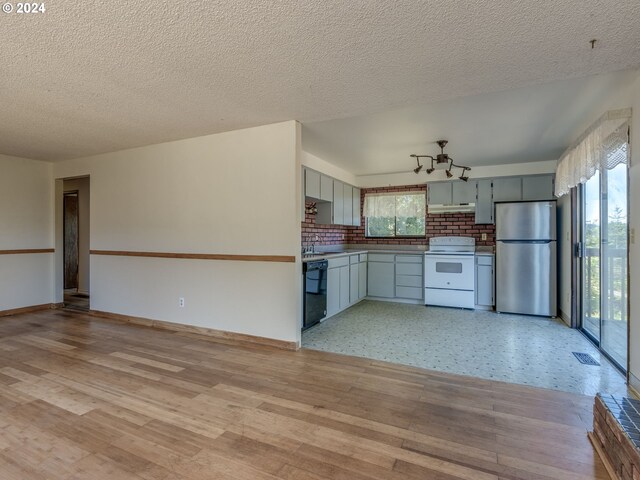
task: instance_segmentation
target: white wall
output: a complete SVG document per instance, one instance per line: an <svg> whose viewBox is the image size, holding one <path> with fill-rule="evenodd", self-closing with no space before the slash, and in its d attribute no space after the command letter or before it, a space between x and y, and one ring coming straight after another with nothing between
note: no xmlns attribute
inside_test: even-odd
<svg viewBox="0 0 640 480"><path fill-rule="evenodd" d="M53 248L53 212L51 207L53 195L51 180L52 168L49 163L0 155L0 250L36 249ZM39 253L37 254L0 255L0 311L52 303L53 253Z"/></svg>
<svg viewBox="0 0 640 480"><path fill-rule="evenodd" d="M211 328L298 342L301 291L300 236L300 178L299 123L291 121L281 123L54 163L55 178L91 175L91 250L107 250L254 255L287 255L296 257L296 263L261 263L255 262L140 258L91 255L91 309ZM178 308L178 297L185 297L185 308Z"/></svg>
<svg viewBox="0 0 640 480"><path fill-rule="evenodd" d="M89 272L90 258L89 252L90 238L90 181L89 177L81 177L83 178L70 179L64 180L63 185L64 192L78 191L78 259L78 291L87 294L90 292Z"/></svg>
<svg viewBox="0 0 640 480"><path fill-rule="evenodd" d="M447 180L444 170L438 170L429 175L423 172L416 174L412 171L392 174L357 176L355 185L362 188L421 184L430 182ZM519 163L491 166L483 166L473 167L468 174L470 178L491 178L503 176L522 175L551 173L554 172L557 164L556 160L525 163Z"/></svg>

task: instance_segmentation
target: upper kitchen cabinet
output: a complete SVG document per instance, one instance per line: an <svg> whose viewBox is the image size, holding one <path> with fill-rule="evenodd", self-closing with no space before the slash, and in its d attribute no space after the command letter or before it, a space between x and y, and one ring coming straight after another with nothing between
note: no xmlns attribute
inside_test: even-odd
<svg viewBox="0 0 640 480"><path fill-rule="evenodd" d="M343 225L353 225L353 203L352 199L353 195L353 187L347 184L343 184Z"/></svg>
<svg viewBox="0 0 640 480"><path fill-rule="evenodd" d="M433 183L429 183L427 186L427 205L449 205L453 203L452 182L437 182Z"/></svg>
<svg viewBox="0 0 640 480"><path fill-rule="evenodd" d="M492 188L492 179L481 179L476 181L476 190L475 223L478 224L494 224L493 211Z"/></svg>
<svg viewBox="0 0 640 480"><path fill-rule="evenodd" d="M344 224L344 183L334 179L333 182L334 195L333 198L333 221L329 223L340 225Z"/></svg>
<svg viewBox="0 0 640 480"><path fill-rule="evenodd" d="M522 200L522 177L504 177L493 179L493 202L499 202L518 201Z"/></svg>
<svg viewBox="0 0 640 480"><path fill-rule="evenodd" d="M361 192L359 188L353 187L352 194L352 208L353 220L352 225L357 226L361 226Z"/></svg>
<svg viewBox="0 0 640 480"><path fill-rule="evenodd" d="M304 196L316 200L331 202L333 201L333 179L330 177L315 171L307 168L303 168Z"/></svg>
<svg viewBox="0 0 640 480"><path fill-rule="evenodd" d="M452 203L456 205L459 204L470 204L476 202L476 194L477 196L476 187L477 181L473 180L465 181L457 181L451 182L452 188Z"/></svg>
<svg viewBox="0 0 640 480"><path fill-rule="evenodd" d="M554 193L554 175L551 174L547 175L534 175L522 177L522 200L536 201L545 200L551 200L555 198Z"/></svg>
<svg viewBox="0 0 640 480"><path fill-rule="evenodd" d="M321 174L309 169L305 169L305 180L304 184L305 190L305 196L311 198L316 199L320 199Z"/></svg>
<svg viewBox="0 0 640 480"><path fill-rule="evenodd" d="M321 174L320 177L320 199L324 201L331 202L333 201L334 187L332 178L328 176Z"/></svg>

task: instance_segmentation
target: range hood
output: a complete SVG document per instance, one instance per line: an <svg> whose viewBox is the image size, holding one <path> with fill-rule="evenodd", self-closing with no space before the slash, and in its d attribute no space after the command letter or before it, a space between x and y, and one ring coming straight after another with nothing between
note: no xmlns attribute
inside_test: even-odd
<svg viewBox="0 0 640 480"><path fill-rule="evenodd" d="M475 203L467 203L465 204L451 204L447 205L441 204L434 204L428 205L428 213L431 214L459 213L475 213Z"/></svg>

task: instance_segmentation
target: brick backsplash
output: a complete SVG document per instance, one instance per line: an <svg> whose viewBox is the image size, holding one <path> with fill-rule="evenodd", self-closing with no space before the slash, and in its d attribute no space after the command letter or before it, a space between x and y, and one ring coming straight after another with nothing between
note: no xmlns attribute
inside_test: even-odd
<svg viewBox="0 0 640 480"><path fill-rule="evenodd" d="M365 237L364 220L361 215L361 227L330 225L315 225L315 214L306 213L305 220L302 224L302 247L309 247L316 234L320 239L315 245L354 244L411 245L428 245L428 238L435 236L470 236L476 238L476 244L482 246L495 246L495 225L476 225L474 213L427 214L426 223L426 234L424 238L401 239L393 238L389 239L369 238ZM423 184L394 187L388 187L361 189L361 207L364 202L364 197L366 193L398 192L426 190L427 186ZM481 240L483 233L487 235L487 240ZM307 202L306 207L312 207L313 203Z"/></svg>

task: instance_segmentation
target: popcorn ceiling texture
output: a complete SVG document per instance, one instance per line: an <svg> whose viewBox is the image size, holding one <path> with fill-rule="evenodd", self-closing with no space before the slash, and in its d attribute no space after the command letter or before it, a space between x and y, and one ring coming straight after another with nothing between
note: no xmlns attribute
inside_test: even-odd
<svg viewBox="0 0 640 480"><path fill-rule="evenodd" d="M361 115L414 104L431 102L629 68L640 64L640 2L611 0L538 2L503 0L454 1L448 0L389 2L378 0L307 0L208 2L191 0L182 2L113 0L107 2L55 0L43 14L2 14L0 61L3 69L0 97L0 153L45 160L61 160L293 119L307 122ZM594 51L587 46L590 38L603 39Z"/></svg>
<svg viewBox="0 0 640 480"><path fill-rule="evenodd" d="M313 243L313 238L317 235L320 239L314 243L321 246L347 244L413 245L428 245L429 238L436 236L466 236L475 237L477 246L495 246L495 225L476 225L474 213L427 214L426 223L426 238L413 238L383 239L365 237L365 220L361 217L361 227L332 225L316 225L315 220L315 214L306 213L305 220L302 224L302 235L301 242L303 248L309 247ZM395 187L386 187L366 189L361 189L361 214L365 193L420 191L426 191L426 184ZM487 233L487 240L482 240L482 233ZM314 205L310 202L306 202L307 207Z"/></svg>

